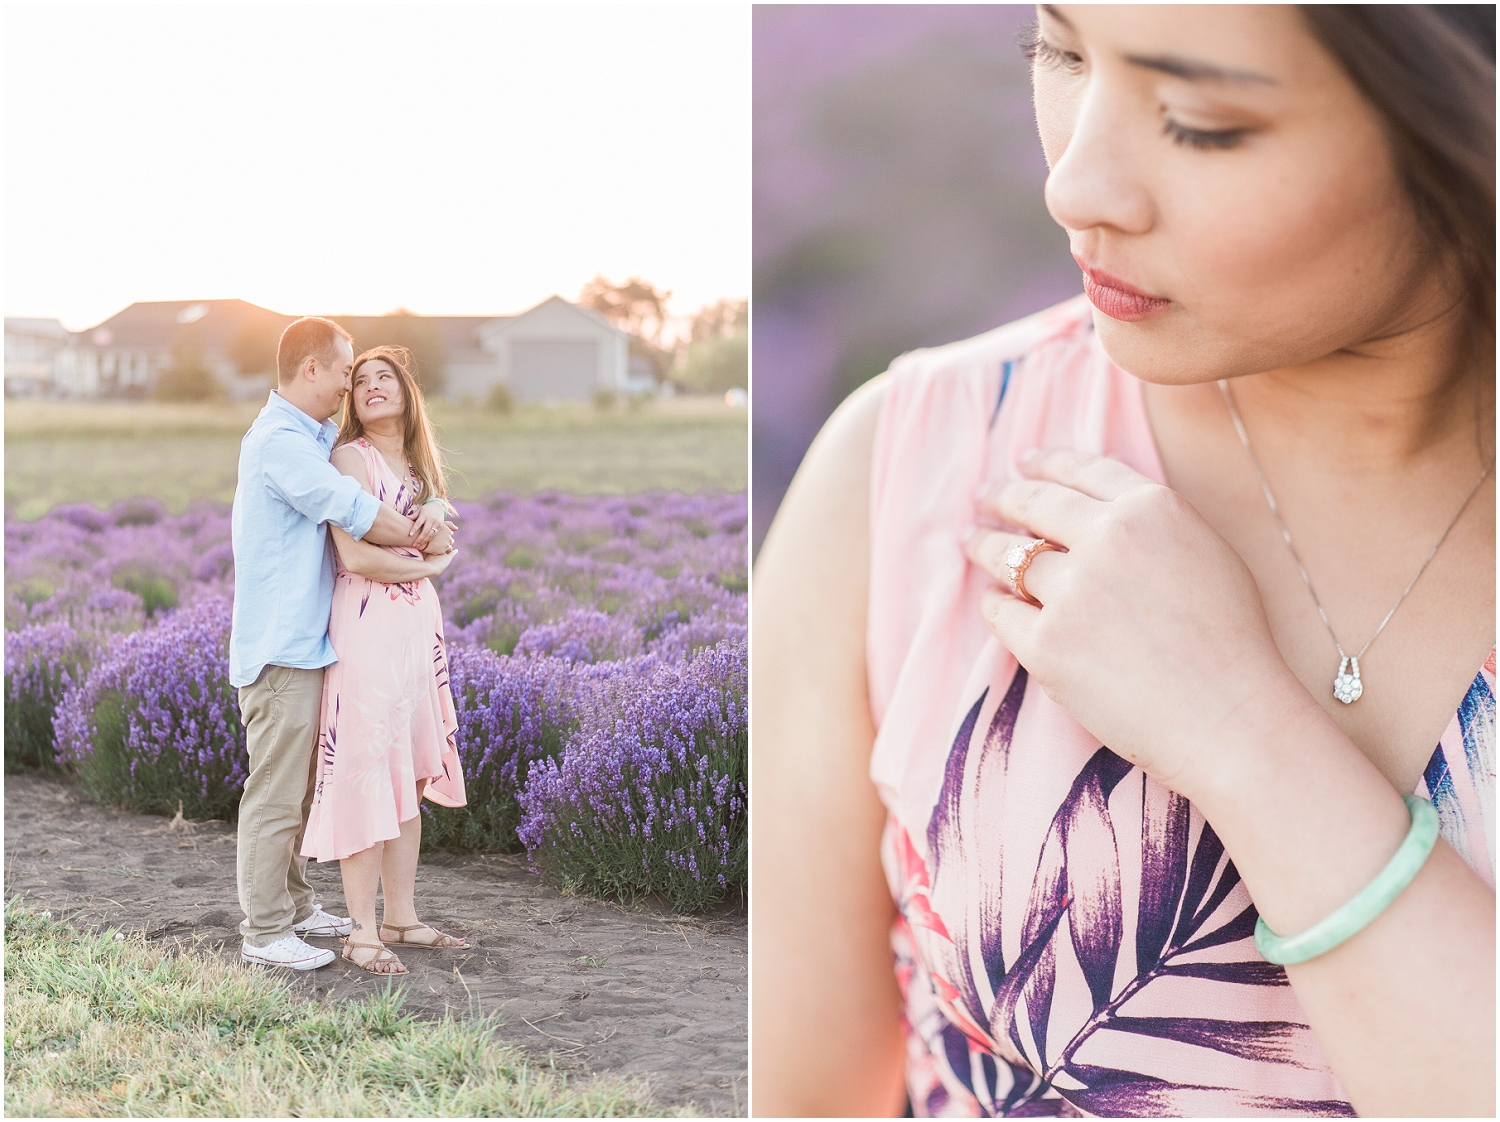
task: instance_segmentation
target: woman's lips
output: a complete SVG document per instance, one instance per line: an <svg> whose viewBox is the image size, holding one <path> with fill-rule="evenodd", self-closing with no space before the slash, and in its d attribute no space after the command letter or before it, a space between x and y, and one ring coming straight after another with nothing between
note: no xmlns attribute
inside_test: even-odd
<svg viewBox="0 0 1500 1122"><path fill-rule="evenodd" d="M1171 304L1171 300L1151 296L1101 270L1089 267L1080 260L1078 264L1083 271L1085 292L1091 303L1110 318L1132 322L1146 319L1166 309Z"/></svg>

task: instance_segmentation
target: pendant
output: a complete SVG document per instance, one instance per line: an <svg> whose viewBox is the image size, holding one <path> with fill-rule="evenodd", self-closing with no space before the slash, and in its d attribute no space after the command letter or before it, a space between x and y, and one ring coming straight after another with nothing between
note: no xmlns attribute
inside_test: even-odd
<svg viewBox="0 0 1500 1122"><path fill-rule="evenodd" d="M1356 701L1361 697L1363 689L1357 658L1347 657L1341 660L1339 671L1333 683L1333 695L1339 701L1347 705Z"/></svg>

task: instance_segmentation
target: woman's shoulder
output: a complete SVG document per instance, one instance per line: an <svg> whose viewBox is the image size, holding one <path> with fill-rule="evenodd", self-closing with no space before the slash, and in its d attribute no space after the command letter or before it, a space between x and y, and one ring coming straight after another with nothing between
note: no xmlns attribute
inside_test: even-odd
<svg viewBox="0 0 1500 1122"><path fill-rule="evenodd" d="M1094 346L1092 320L1087 301L1079 297L965 340L908 352L895 359L887 371L860 386L845 399L822 426L798 473L805 488L836 481L838 488L869 481L872 450L878 462L898 431L935 427L951 437L954 412L977 414L1020 364L1043 369L1069 366L1068 356L1086 357Z"/></svg>
<svg viewBox="0 0 1500 1122"><path fill-rule="evenodd" d="M1081 296L972 338L903 355L892 364L875 434L875 459L902 474L933 469L932 459L950 463L966 449L976 457L1003 447L1070 446L1101 454L1115 454L1117 445L1149 444L1139 382L1111 360L1098 339L1089 302ZM1126 462L1142 458L1131 451Z"/></svg>
<svg viewBox="0 0 1500 1122"><path fill-rule="evenodd" d="M910 352L892 362L875 435L876 460L907 471L911 457L950 457L958 444L979 452L994 425L1002 403L1024 395L1051 413L1086 408L1097 387L1126 377L1104 354L1095 335L1090 304L1081 296L965 340Z"/></svg>
<svg viewBox="0 0 1500 1122"><path fill-rule="evenodd" d="M1052 359L1054 366L1085 357L1096 350L1091 307L1082 295L969 338L938 346L914 350L895 359L889 371L898 388L970 380L1014 364L1044 358Z"/></svg>
<svg viewBox="0 0 1500 1122"><path fill-rule="evenodd" d="M352 461L356 459L367 460L374 450L372 445L363 437L357 437L349 441L336 445L333 450L330 458L336 461L341 460Z"/></svg>
<svg viewBox="0 0 1500 1122"><path fill-rule="evenodd" d="M335 446L330 455L330 463L345 474L354 475L358 478L363 476L367 483L371 475L372 466L369 454L371 446L360 437Z"/></svg>

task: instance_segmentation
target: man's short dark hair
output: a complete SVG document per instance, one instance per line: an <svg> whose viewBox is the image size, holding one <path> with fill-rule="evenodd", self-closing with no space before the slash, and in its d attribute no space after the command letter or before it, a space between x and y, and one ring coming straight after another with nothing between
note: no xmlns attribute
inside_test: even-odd
<svg viewBox="0 0 1500 1122"><path fill-rule="evenodd" d="M305 317L290 324L281 335L277 355L278 384L285 385L293 380L308 357L314 357L325 366L332 367L338 358L338 338L353 344L352 335L333 321L318 317Z"/></svg>

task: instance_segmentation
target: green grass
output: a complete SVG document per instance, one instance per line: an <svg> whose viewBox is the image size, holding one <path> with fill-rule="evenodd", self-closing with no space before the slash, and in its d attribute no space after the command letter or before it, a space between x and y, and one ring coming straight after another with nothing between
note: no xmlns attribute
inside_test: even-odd
<svg viewBox="0 0 1500 1122"><path fill-rule="evenodd" d="M387 987L365 1002L326 1005L298 997L279 976L194 948L171 950L116 931L82 932L12 898L5 907L5 1111L9 1116L348 1117L538 1116L640 1117L660 1114L638 1084L605 1077L572 1080L493 1040L493 1018L422 1022L402 1013L400 992Z"/></svg>
<svg viewBox="0 0 1500 1122"><path fill-rule="evenodd" d="M748 412L711 399L686 398L656 401L603 413L587 406L525 407L505 416L480 408L434 404L430 411L447 455L453 494L470 500L501 490L523 493L552 489L584 493L625 493L659 488L686 491L747 489ZM103 507L125 498L153 496L178 513L194 498L233 499L240 439L258 411L259 406L8 402L5 411L5 507L8 518L33 519L59 503L88 502Z"/></svg>

